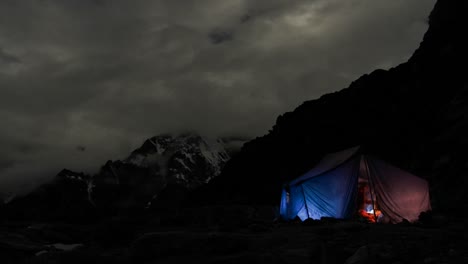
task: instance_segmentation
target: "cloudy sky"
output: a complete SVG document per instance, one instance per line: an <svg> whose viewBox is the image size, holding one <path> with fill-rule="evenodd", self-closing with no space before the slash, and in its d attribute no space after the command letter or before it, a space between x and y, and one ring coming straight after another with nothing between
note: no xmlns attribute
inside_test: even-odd
<svg viewBox="0 0 468 264"><path fill-rule="evenodd" d="M104 0L23 0L1 0L0 6L0 190L13 190L30 186L55 174L62 168L92 172L108 159L121 159L146 138L160 133L187 130L196 130L209 135L261 135L267 132L279 114L292 110L302 102L345 87L354 79L377 68L388 68L405 61L418 46L427 27L426 20L436 0L156 0L152 1Z"/></svg>

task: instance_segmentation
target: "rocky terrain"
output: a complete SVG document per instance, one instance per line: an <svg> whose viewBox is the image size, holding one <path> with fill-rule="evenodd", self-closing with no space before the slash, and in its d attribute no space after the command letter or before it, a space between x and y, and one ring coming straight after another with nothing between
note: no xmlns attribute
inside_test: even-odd
<svg viewBox="0 0 468 264"><path fill-rule="evenodd" d="M94 225L75 225L56 223L26 225L17 223L3 226L0 230L0 255L3 263L189 263L344 263L348 264L365 263L395 264L400 263L466 263L468 259L468 251L464 245L466 221L449 221L444 218L433 218L417 224L404 224L391 225L371 224L355 221L341 221L330 219L300 223L288 223L272 222L269 214L263 210L246 207L225 207L221 216L215 208L199 208L198 212L194 211L179 212L180 224L163 225L150 215L140 219L117 219L107 220ZM239 213L243 213L243 217L232 217Z"/></svg>

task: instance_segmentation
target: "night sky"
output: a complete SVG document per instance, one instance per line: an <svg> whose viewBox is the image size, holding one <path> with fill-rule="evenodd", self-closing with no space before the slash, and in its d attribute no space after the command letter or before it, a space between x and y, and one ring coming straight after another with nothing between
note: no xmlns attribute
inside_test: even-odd
<svg viewBox="0 0 468 264"><path fill-rule="evenodd" d="M419 44L427 27L427 18L436 0L171 0L149 1L107 0L33 1L1 0L0 6L0 191L28 188L53 176L64 167L74 170L93 172L108 159L122 159L147 138L160 133L193 130L209 136L245 135L253 137L266 134L278 115L292 110L304 101L317 98L322 94L346 88L352 80L377 68L387 69L407 60Z"/></svg>

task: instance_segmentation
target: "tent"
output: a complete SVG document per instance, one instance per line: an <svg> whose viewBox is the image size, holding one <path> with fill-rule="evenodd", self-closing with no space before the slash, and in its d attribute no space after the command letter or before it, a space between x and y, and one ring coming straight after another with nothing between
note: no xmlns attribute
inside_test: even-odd
<svg viewBox="0 0 468 264"><path fill-rule="evenodd" d="M398 223L405 219L411 222L418 220L419 214L431 209L428 182L410 173L389 164L377 158L362 154L359 147L355 147L338 152L326 155L317 166L298 178L286 184L282 191L280 210L281 217L286 220L291 220L297 217L303 221L309 218L318 219L324 217L343 218L363 217L372 222Z"/></svg>

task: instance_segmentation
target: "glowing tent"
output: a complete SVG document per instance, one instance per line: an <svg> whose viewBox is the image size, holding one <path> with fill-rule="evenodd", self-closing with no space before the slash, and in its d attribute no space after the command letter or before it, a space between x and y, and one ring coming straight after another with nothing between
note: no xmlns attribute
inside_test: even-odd
<svg viewBox="0 0 468 264"><path fill-rule="evenodd" d="M398 223L405 219L411 222L416 221L421 213L431 209L429 195L429 189L427 181L371 156L360 154L359 147L355 147L325 156L316 167L300 177L290 182L284 186L281 199L280 214L283 219L290 220L299 217L302 221L308 218L319 219L323 217L344 218L352 218L358 216L366 218L372 222Z"/></svg>

